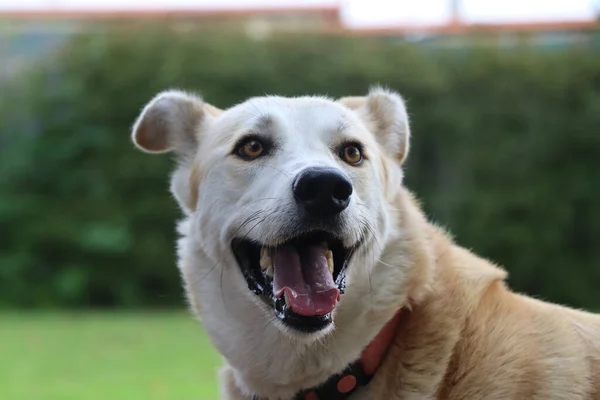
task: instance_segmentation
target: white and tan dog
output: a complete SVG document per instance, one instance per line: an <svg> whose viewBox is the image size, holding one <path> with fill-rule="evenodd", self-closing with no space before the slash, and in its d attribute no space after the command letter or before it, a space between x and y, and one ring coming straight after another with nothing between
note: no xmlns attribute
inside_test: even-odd
<svg viewBox="0 0 600 400"><path fill-rule="evenodd" d="M402 165L409 150L409 123L403 100L395 93L377 88L364 97L347 97L336 101L320 97L260 97L221 111L193 95L177 91L162 92L146 106L133 127L133 140L140 149L153 153L174 150L179 161L170 186L186 216L179 226L179 265L191 307L228 363L221 373L222 398L233 399L442 399L521 399L600 399L600 317L512 293L504 283L506 272L453 243L445 232L428 222L412 195L402 186Z"/></svg>

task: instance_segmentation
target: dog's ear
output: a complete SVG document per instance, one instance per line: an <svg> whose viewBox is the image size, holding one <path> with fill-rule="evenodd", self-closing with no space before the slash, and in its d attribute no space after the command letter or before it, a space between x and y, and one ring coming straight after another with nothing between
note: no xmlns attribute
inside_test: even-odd
<svg viewBox="0 0 600 400"><path fill-rule="evenodd" d="M193 153L197 149L199 133L205 125L222 112L221 110L204 102L200 97L177 90L170 90L159 93L146 105L138 117L132 129L132 140L139 149L149 153L161 153L173 150L180 154Z"/></svg>
<svg viewBox="0 0 600 400"><path fill-rule="evenodd" d="M198 148L199 140L203 132L222 111L215 107L204 102L200 97L177 90L170 90L159 93L145 106L135 123L132 130L132 139L135 145L143 151L150 153L162 153L174 150L180 159L180 163L172 175L171 180L171 190L184 212L188 213L193 210L196 204L198 195L198 171L189 161L193 159Z"/></svg>
<svg viewBox="0 0 600 400"><path fill-rule="evenodd" d="M345 97L337 100L343 105L357 113L366 125L368 129L372 132L383 149L391 156L395 158L399 163L403 163L408 154L410 134L409 120L404 101L399 94L382 88L377 87L370 90L369 94L364 97Z"/></svg>

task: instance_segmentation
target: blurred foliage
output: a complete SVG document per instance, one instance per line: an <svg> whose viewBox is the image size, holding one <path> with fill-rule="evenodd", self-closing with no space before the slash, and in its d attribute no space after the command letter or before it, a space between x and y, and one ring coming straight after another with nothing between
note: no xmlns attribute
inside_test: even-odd
<svg viewBox="0 0 600 400"><path fill-rule="evenodd" d="M542 52L533 48L493 49L429 50L381 40L286 36L258 42L228 35L146 29L133 29L78 36L54 57L5 87L0 110L0 304L7 306L151 306L183 303L174 254L174 224L180 213L167 191L167 178L173 161L166 157L144 155L134 150L127 132L141 108L156 92L172 87L198 91L215 106L226 107L252 96L275 93L284 95L323 94L334 96L363 94L375 83L400 91L407 100L413 126L413 144L407 167L407 185L417 193L433 220L447 227L461 244L509 269L511 286L541 298L580 307L600 308L600 247L594 241L600 234L600 55L581 51Z"/></svg>

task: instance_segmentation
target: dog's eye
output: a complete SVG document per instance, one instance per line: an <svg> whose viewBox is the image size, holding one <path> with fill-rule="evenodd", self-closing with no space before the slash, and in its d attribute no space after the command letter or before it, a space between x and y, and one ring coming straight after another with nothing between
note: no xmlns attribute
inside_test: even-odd
<svg viewBox="0 0 600 400"><path fill-rule="evenodd" d="M349 143L344 145L341 149L340 153L340 157L347 163L351 165L356 166L360 165L363 161L363 157L362 153L361 146L355 143Z"/></svg>
<svg viewBox="0 0 600 400"><path fill-rule="evenodd" d="M237 150L237 154L244 159L248 160L252 160L262 156L265 150L265 147L261 141L255 138L249 138L238 145Z"/></svg>

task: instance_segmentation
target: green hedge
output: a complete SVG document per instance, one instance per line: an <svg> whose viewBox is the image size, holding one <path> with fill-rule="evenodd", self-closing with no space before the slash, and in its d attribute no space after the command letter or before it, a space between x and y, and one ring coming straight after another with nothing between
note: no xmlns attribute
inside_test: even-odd
<svg viewBox="0 0 600 400"><path fill-rule="evenodd" d="M5 88L0 111L0 304L8 306L139 306L180 305L183 301L174 259L174 221L180 215L166 189L171 160L167 157L150 157L134 151L127 132L143 104L158 91L172 87L197 90L216 106L227 107L250 96L272 93L294 95L318 93L336 96L364 94L370 85L378 83L400 91L407 99L413 126L413 145L407 169L407 185L418 193L432 219L450 229L460 243L510 269L512 286L542 298L582 307L600 308L600 126L600 55L587 52L544 52L529 48L447 51L433 51L373 39L297 38L288 36L266 41L254 41L203 32L186 34L146 29L78 36L55 57Z"/></svg>

